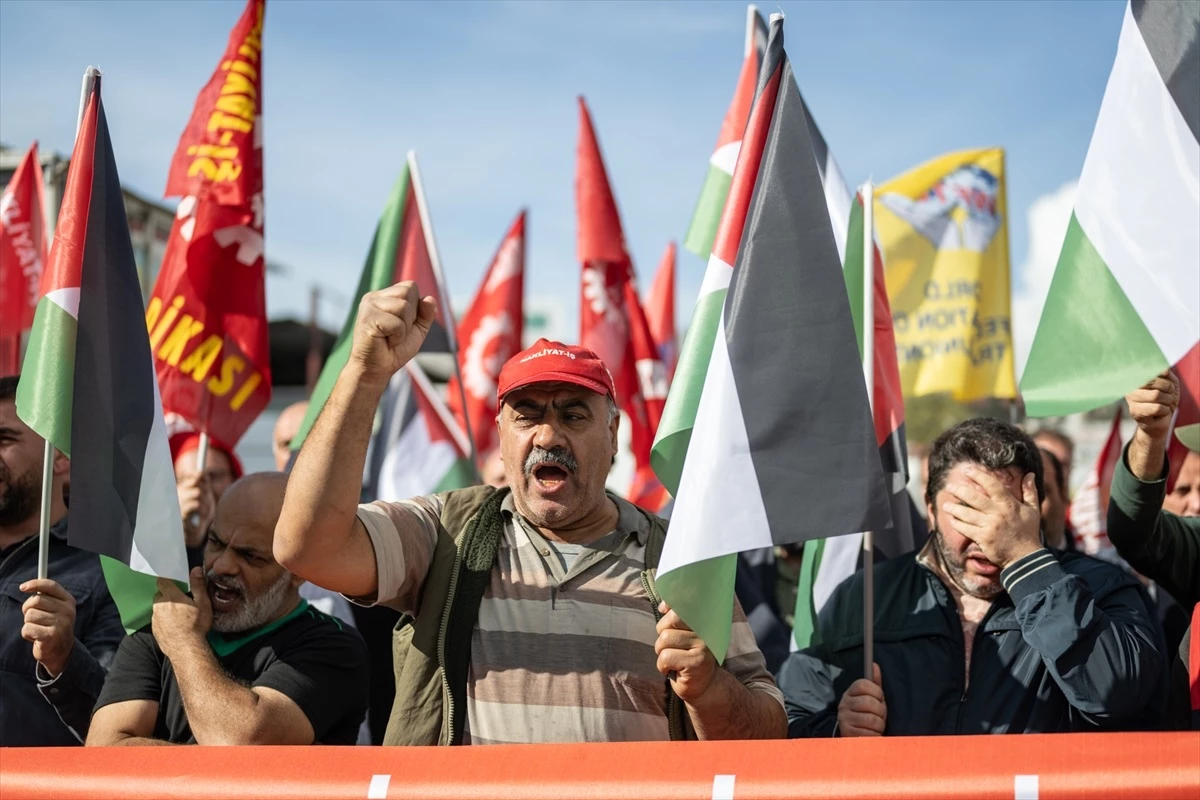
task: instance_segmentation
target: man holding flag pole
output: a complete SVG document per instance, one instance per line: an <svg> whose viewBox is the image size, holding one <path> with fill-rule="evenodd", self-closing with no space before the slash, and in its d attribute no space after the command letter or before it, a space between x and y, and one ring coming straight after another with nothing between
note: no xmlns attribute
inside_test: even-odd
<svg viewBox="0 0 1200 800"><path fill-rule="evenodd" d="M44 668L37 673L39 684L52 684L72 662L62 663L64 653L87 654L84 645L60 647L54 643L72 622L86 623L74 598L48 579L52 516L62 525L62 460L55 451L70 458L72 516L84 524L66 526L68 544L108 557L101 561L108 586L132 568L153 583L153 575L185 580L187 573L179 511L175 499L160 399L154 378L145 328L141 323L142 300L106 118L100 96L100 73L90 67L84 77L78 131L50 260L45 271L25 366L15 393L16 416L44 441L37 580L24 583L25 590L41 593L26 603L24 635L35 642L34 654ZM49 689L51 694L69 695L75 710L61 718L78 740L86 733L90 709L85 686ZM99 601L106 592L98 586L94 593ZM72 413L76 407L89 409L87 415Z"/></svg>

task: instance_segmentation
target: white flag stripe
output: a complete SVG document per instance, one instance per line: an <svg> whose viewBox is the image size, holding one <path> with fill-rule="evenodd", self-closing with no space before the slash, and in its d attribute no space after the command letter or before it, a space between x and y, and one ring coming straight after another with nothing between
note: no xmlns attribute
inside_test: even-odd
<svg viewBox="0 0 1200 800"><path fill-rule="evenodd" d="M739 140L725 144L716 150L710 158L710 164L728 175L732 175L736 164L738 154L740 150L741 140Z"/></svg>
<svg viewBox="0 0 1200 800"><path fill-rule="evenodd" d="M862 552L863 533L854 533L846 535L826 538L822 552L820 562L813 584L813 602L815 611L819 614L837 586L859 570L859 559Z"/></svg>
<svg viewBox="0 0 1200 800"><path fill-rule="evenodd" d="M823 171L824 180L823 187L840 263L845 263L846 240L852 205L851 195L843 176L833 156L832 151L827 148L827 156Z"/></svg>
<svg viewBox="0 0 1200 800"><path fill-rule="evenodd" d="M74 319L78 320L78 310L80 298L80 287L64 287L66 288L55 289L46 293L45 298L64 309Z"/></svg>
<svg viewBox="0 0 1200 800"><path fill-rule="evenodd" d="M186 582L188 578L188 569L181 515L173 466L157 380L152 380L155 411L142 465L130 567L137 571ZM153 369L147 362L145 369Z"/></svg>
<svg viewBox="0 0 1200 800"><path fill-rule="evenodd" d="M694 429L683 468L672 519L672 529L687 531L688 536L668 536L660 560L659 573L664 574L685 565L710 558L773 545L727 348L723 315L720 320L697 411Z"/></svg>
<svg viewBox="0 0 1200 800"><path fill-rule="evenodd" d="M434 490L454 465L458 457L455 447L448 442L432 442L423 414L418 410L412 421L391 446L384 459L380 470L377 500L397 501L430 493Z"/></svg>
<svg viewBox="0 0 1200 800"><path fill-rule="evenodd" d="M732 267L724 262L715 253L710 255L700 288L699 297L703 297L713 292L727 289L730 284L732 276Z"/></svg>
<svg viewBox="0 0 1200 800"><path fill-rule="evenodd" d="M1175 363L1200 339L1200 322L1196 300L1200 295L1200 179L1200 148L1164 83L1128 6L1116 56L1079 183L1076 219L1154 338L1168 363Z"/></svg>

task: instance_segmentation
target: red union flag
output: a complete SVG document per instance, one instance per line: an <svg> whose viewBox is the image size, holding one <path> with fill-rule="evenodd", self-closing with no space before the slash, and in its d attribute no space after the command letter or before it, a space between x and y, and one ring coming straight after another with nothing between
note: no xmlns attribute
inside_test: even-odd
<svg viewBox="0 0 1200 800"><path fill-rule="evenodd" d="M667 497L650 469L650 452L666 396L666 378L657 348L636 293L633 268L625 244L619 216L587 106L580 97L581 130L579 142L576 190L578 221L578 256L582 265L581 344L598 354L612 373L618 403L627 416L631 430L631 449L636 465L635 477L628 495L630 500L652 511L660 510Z"/></svg>
<svg viewBox="0 0 1200 800"><path fill-rule="evenodd" d="M228 444L235 444L271 398L268 332L265 309L264 218L261 137L261 40L265 0L249 0L214 74L200 94L173 159L165 194L182 196L146 317L165 413Z"/></svg>
<svg viewBox="0 0 1200 800"><path fill-rule="evenodd" d="M457 376L452 376L447 391L447 405L466 430L470 430L474 439L476 453L481 462L499 444L495 421L497 410L497 380L503 364L521 349L523 329L523 303L526 211L521 211L509 229L485 274L484 279L471 305L458 327L459 363L462 380L461 388Z"/></svg>
<svg viewBox="0 0 1200 800"><path fill-rule="evenodd" d="M16 374L20 369L21 338L31 327L39 295L39 286L46 255L43 179L35 141L24 157L0 197L0 375Z"/></svg>
<svg viewBox="0 0 1200 800"><path fill-rule="evenodd" d="M675 285L676 247L674 242L670 242L667 246L650 290L646 296L644 306L651 333L657 345L660 358L666 370L668 380L673 377L678 358L677 336L675 326Z"/></svg>
<svg viewBox="0 0 1200 800"><path fill-rule="evenodd" d="M637 389L625 405L631 426L631 451L635 460L635 473L626 497L632 502L654 513L661 511L670 500L670 496L651 467L651 450L665 404L669 383L659 348L631 280L625 283L625 303L628 314L630 330L629 353L633 361L637 378Z"/></svg>

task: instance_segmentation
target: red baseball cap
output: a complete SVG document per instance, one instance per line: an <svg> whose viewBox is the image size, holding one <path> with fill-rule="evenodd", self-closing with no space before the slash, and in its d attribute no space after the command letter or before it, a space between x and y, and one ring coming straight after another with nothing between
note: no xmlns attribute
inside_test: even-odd
<svg viewBox="0 0 1200 800"><path fill-rule="evenodd" d="M591 350L578 346L572 346L542 338L530 347L510 358L501 369L497 387L498 400L502 402L505 395L514 390L537 383L568 383L583 387L599 394L615 397L615 393L612 376L602 360Z"/></svg>

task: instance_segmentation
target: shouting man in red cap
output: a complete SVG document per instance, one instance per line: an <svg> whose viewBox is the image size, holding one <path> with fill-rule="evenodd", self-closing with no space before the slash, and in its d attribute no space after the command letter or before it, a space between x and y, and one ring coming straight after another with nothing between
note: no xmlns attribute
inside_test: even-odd
<svg viewBox="0 0 1200 800"><path fill-rule="evenodd" d="M542 340L510 360L500 373L497 423L508 488L477 487L402 501L359 505L360 480L376 408L392 375L418 352L435 317L435 302L406 281L362 298L348 361L294 466L274 542L274 555L290 572L365 604L382 603L406 612L394 635L396 695L385 744L437 744L783 737L787 729L782 700L740 608L735 605L730 650L720 666L706 646L654 593L654 572L665 534L665 522L604 490L617 445L618 419L612 379L604 364L589 350Z"/></svg>

